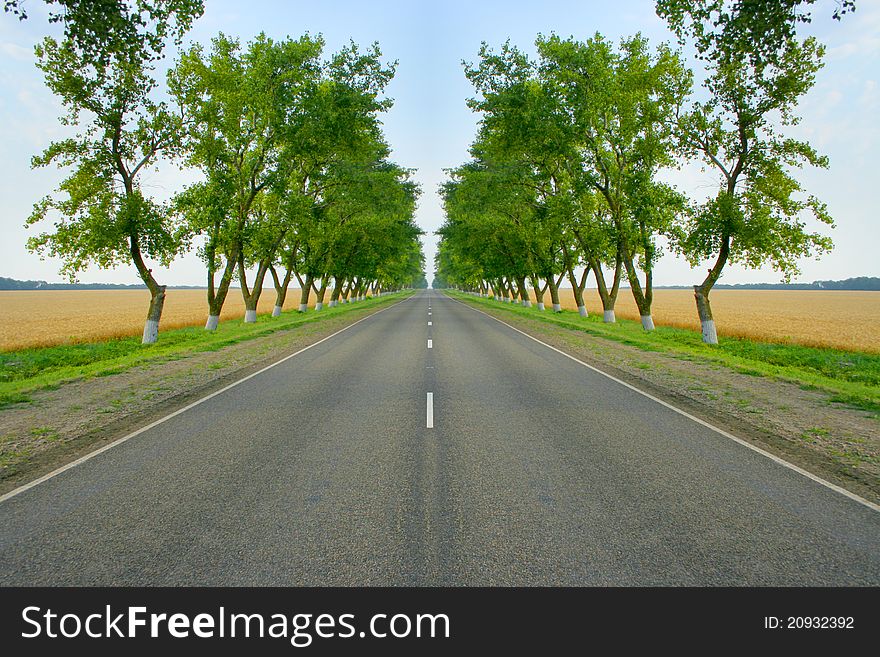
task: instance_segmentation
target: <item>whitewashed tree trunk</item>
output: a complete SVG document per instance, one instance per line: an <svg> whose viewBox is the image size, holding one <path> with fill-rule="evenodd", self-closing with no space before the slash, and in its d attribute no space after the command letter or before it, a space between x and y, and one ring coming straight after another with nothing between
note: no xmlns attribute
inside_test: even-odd
<svg viewBox="0 0 880 657"><path fill-rule="evenodd" d="M530 308L532 305L531 301L528 299L526 299L522 301L522 306L525 307Z"/></svg>
<svg viewBox="0 0 880 657"><path fill-rule="evenodd" d="M582 306L578 306L579 315L582 317L589 317L588 312L585 306L581 305Z"/></svg>
<svg viewBox="0 0 880 657"><path fill-rule="evenodd" d="M323 309L323 303L321 302L316 302L315 309L317 311L319 311Z"/></svg>
<svg viewBox="0 0 880 657"><path fill-rule="evenodd" d="M206 330L212 330L212 331L217 329L219 324L219 315L209 315L206 322L205 327Z"/></svg>
<svg viewBox="0 0 880 657"><path fill-rule="evenodd" d="M281 315L282 311L282 307L278 305L275 305L272 312L272 317L277 317Z"/></svg>
<svg viewBox="0 0 880 657"><path fill-rule="evenodd" d="M641 322L644 330L649 331L653 331L655 328L655 326L651 315L641 315Z"/></svg>
<svg viewBox="0 0 880 657"><path fill-rule="evenodd" d="M145 323L142 339L142 344L151 344L157 342L158 338L159 323L158 321L147 319Z"/></svg>
<svg viewBox="0 0 880 657"><path fill-rule="evenodd" d="M613 310L605 310L603 313L603 323L616 323L615 311Z"/></svg>
<svg viewBox="0 0 880 657"><path fill-rule="evenodd" d="M300 303L299 306L299 312L307 312L308 308L308 304L306 303Z"/></svg>
<svg viewBox="0 0 880 657"><path fill-rule="evenodd" d="M701 321L702 329L702 339L705 344L718 344L718 338L714 319L710 320Z"/></svg>
<svg viewBox="0 0 880 657"><path fill-rule="evenodd" d="M703 286L694 286L695 299L701 323L702 335L702 339L705 344L718 344L718 338L715 324L708 296L708 291L704 291Z"/></svg>
<svg viewBox="0 0 880 657"><path fill-rule="evenodd" d="M561 312L561 304L557 303L552 303L553 312L557 313Z"/></svg>
<svg viewBox="0 0 880 657"><path fill-rule="evenodd" d="M244 321L246 323L253 323L257 321L257 310L246 309Z"/></svg>
<svg viewBox="0 0 880 657"><path fill-rule="evenodd" d="M545 310L545 305L543 302L539 302L538 304L537 302L537 308L538 310L543 311Z"/></svg>
<svg viewBox="0 0 880 657"><path fill-rule="evenodd" d="M142 338L142 344L152 344L158 341L158 330L166 294L166 286L157 286L149 285L151 292L151 299L150 304L145 322Z"/></svg>

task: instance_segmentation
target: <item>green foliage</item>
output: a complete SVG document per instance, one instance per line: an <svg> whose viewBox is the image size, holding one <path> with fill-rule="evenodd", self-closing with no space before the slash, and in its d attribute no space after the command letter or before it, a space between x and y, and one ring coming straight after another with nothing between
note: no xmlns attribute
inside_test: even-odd
<svg viewBox="0 0 880 657"><path fill-rule="evenodd" d="M623 261L646 271L649 290L651 269L659 254L655 237L670 234L686 203L676 190L655 180L658 169L674 164L675 144L674 120L691 86L691 76L676 53L663 44L653 52L641 35L622 40L618 49L598 35L584 42L554 36L537 38L539 60L535 63L508 42L497 53L483 43L478 63L466 65L465 73L480 95L467 103L481 114L480 131L471 151L473 162L450 172L450 181L444 188L448 224L441 230L441 252L448 248L451 257L441 256L437 265L453 269L442 273L443 280L469 286L480 284L483 279L555 279L561 272L585 265L598 271L606 263L617 266Z"/></svg>
<svg viewBox="0 0 880 657"><path fill-rule="evenodd" d="M308 36L276 43L262 35L243 49L238 42L221 35L214 40L210 54L195 45L169 74L169 86L191 122L186 141L187 162L203 171L205 178L176 197L175 206L192 235L206 238L200 252L209 269L209 285L213 285L213 272L225 267L220 286L228 284L237 261L241 278L246 266L259 266L255 287L261 285L260 276L277 265L285 266L287 273L313 280L335 278L337 282L384 278L380 265L392 270L401 253L412 247L419 232L412 222L418 188L409 179L411 173L386 160L390 151L382 136L378 115L391 105L381 94L394 74L396 64L384 65L377 44L363 51L353 42L322 63L323 39Z"/></svg>
<svg viewBox="0 0 880 657"><path fill-rule="evenodd" d="M793 172L805 165L826 168L829 162L808 144L785 136L780 130L799 122L795 112L798 101L813 86L825 49L812 38L798 39L795 25L805 19L800 2L792 0L775 3L726 3L706 0L696 3L661 0L657 9L683 41L690 38L706 63L708 76L705 85L711 96L704 102L693 102L678 124L683 156L700 159L718 174L719 190L716 196L696 206L674 235L673 245L694 265L712 257L717 259L703 287L710 290L728 260L756 268L769 264L787 280L799 273L797 259L827 252L833 246L829 237L807 229L804 216L811 215L819 224L834 225L825 205L802 189Z"/></svg>
<svg viewBox="0 0 880 657"><path fill-rule="evenodd" d="M106 67L112 61L113 53L126 52L135 59L147 58L152 61L162 57L165 42L170 36L176 43L190 27L193 20L203 13L203 0L99 0L43 0L50 8L48 19L50 23L63 23L65 40L77 44L82 53L98 69ZM18 16L22 20L27 18L25 0L4 0L4 10Z"/></svg>
<svg viewBox="0 0 880 657"><path fill-rule="evenodd" d="M120 29L108 33L89 21L85 3L69 3L67 38L60 42L48 37L36 48L39 68L44 72L47 86L60 98L68 113L60 120L67 125L78 125L81 131L76 137L52 143L42 154L33 158L33 167L54 165L72 170L57 192L36 203L26 225L34 226L53 219L55 228L28 239L29 250L62 259L62 271L71 281L92 262L107 268L130 262L152 291L156 285L143 259L144 255L167 265L184 246L164 207L147 198L140 189L138 174L154 164L159 154L176 150L181 125L178 117L163 103L152 98L156 83L152 75L152 63L161 53L167 37L179 38L202 9L201 2L180 1L165 3L109 3L103 7L114 18L108 24Z"/></svg>

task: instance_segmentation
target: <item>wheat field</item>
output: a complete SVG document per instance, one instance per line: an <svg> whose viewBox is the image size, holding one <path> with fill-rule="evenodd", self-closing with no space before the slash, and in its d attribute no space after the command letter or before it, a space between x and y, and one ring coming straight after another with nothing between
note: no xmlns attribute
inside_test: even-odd
<svg viewBox="0 0 880 657"><path fill-rule="evenodd" d="M714 290L711 296L713 310L720 335L774 342L784 342L880 353L880 292L801 290ZM146 290L47 290L43 291L0 291L0 351L140 335L150 296ZM203 325L207 314L206 290L202 289L168 290L160 329ZM691 290L655 290L654 317L656 324L698 330L699 326ZM236 320L244 316L244 305L239 290L231 289L220 320ZM629 290L620 290L616 311L617 317L638 320L638 312ZM595 290L585 290L586 305L591 314L601 314L601 304ZM270 313L274 304L275 291L267 288L261 297L258 313ZM298 307L300 293L299 289L290 289L284 306L286 310ZM564 289L560 292L563 308L576 309L571 289ZM547 293L544 301L549 307L550 299ZM309 303L314 306L314 294Z"/></svg>
<svg viewBox="0 0 880 657"><path fill-rule="evenodd" d="M150 298L148 290L133 289L129 290L55 290L33 291L0 291L0 351L132 336L142 334ZM207 291L203 289L168 289L159 330L204 325L207 317ZM221 321L244 318L245 306L239 289L230 289L221 314ZM258 307L258 314L271 313L275 299L274 289L264 289ZM298 308L301 290L292 287L287 293L284 310ZM309 303L314 306L315 296L312 292ZM329 290L324 301L329 301Z"/></svg>
<svg viewBox="0 0 880 657"><path fill-rule="evenodd" d="M740 337L762 341L800 344L810 346L880 353L880 292L809 290L736 290L716 289L710 295L713 313L720 336ZM659 289L654 291L653 312L655 324L696 330L700 328L692 290L685 289ZM639 313L629 289L622 289L619 293L615 311L618 318L639 320ZM585 304L589 313L602 315L602 306L596 289L587 289L584 294ZM560 289L560 302L563 308L576 310L572 289ZM550 308L550 297L548 291L543 301Z"/></svg>

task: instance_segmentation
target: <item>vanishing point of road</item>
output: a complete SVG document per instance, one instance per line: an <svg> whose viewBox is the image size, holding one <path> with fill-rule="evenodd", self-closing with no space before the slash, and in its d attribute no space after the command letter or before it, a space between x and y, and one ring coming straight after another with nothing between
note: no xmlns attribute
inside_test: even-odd
<svg viewBox="0 0 880 657"><path fill-rule="evenodd" d="M494 320L435 291L426 291L368 317L338 334L41 483L0 502L0 585L880 585L880 512L812 480Z"/></svg>

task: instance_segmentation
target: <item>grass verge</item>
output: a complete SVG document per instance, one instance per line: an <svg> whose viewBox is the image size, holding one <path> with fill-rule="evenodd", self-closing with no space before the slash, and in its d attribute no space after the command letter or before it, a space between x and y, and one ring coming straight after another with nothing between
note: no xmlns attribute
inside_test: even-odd
<svg viewBox="0 0 880 657"><path fill-rule="evenodd" d="M880 354L865 353L788 344L766 343L739 338L721 337L719 346L703 345L699 332L683 329L659 326L652 332L645 332L639 321L619 320L613 324L605 324L599 316L581 317L576 312L564 310L558 313L502 303L454 291L446 290L447 295L478 307L484 307L590 334L648 351L670 353L679 358L699 360L729 367L738 372L756 376L771 376L830 393L831 400L867 411L876 418L880 416Z"/></svg>
<svg viewBox="0 0 880 657"><path fill-rule="evenodd" d="M86 343L0 352L0 408L30 401L29 394L41 389L51 389L69 381L118 373L143 364L178 359L192 353L217 350L229 345L345 314L352 310L387 305L408 296L408 291L375 298L370 297L365 301L304 313L293 311L284 312L280 317L260 316L256 323L246 324L239 320L224 321L216 331L211 332L197 326L160 332L159 342L152 345L142 345L139 338L125 338Z"/></svg>

